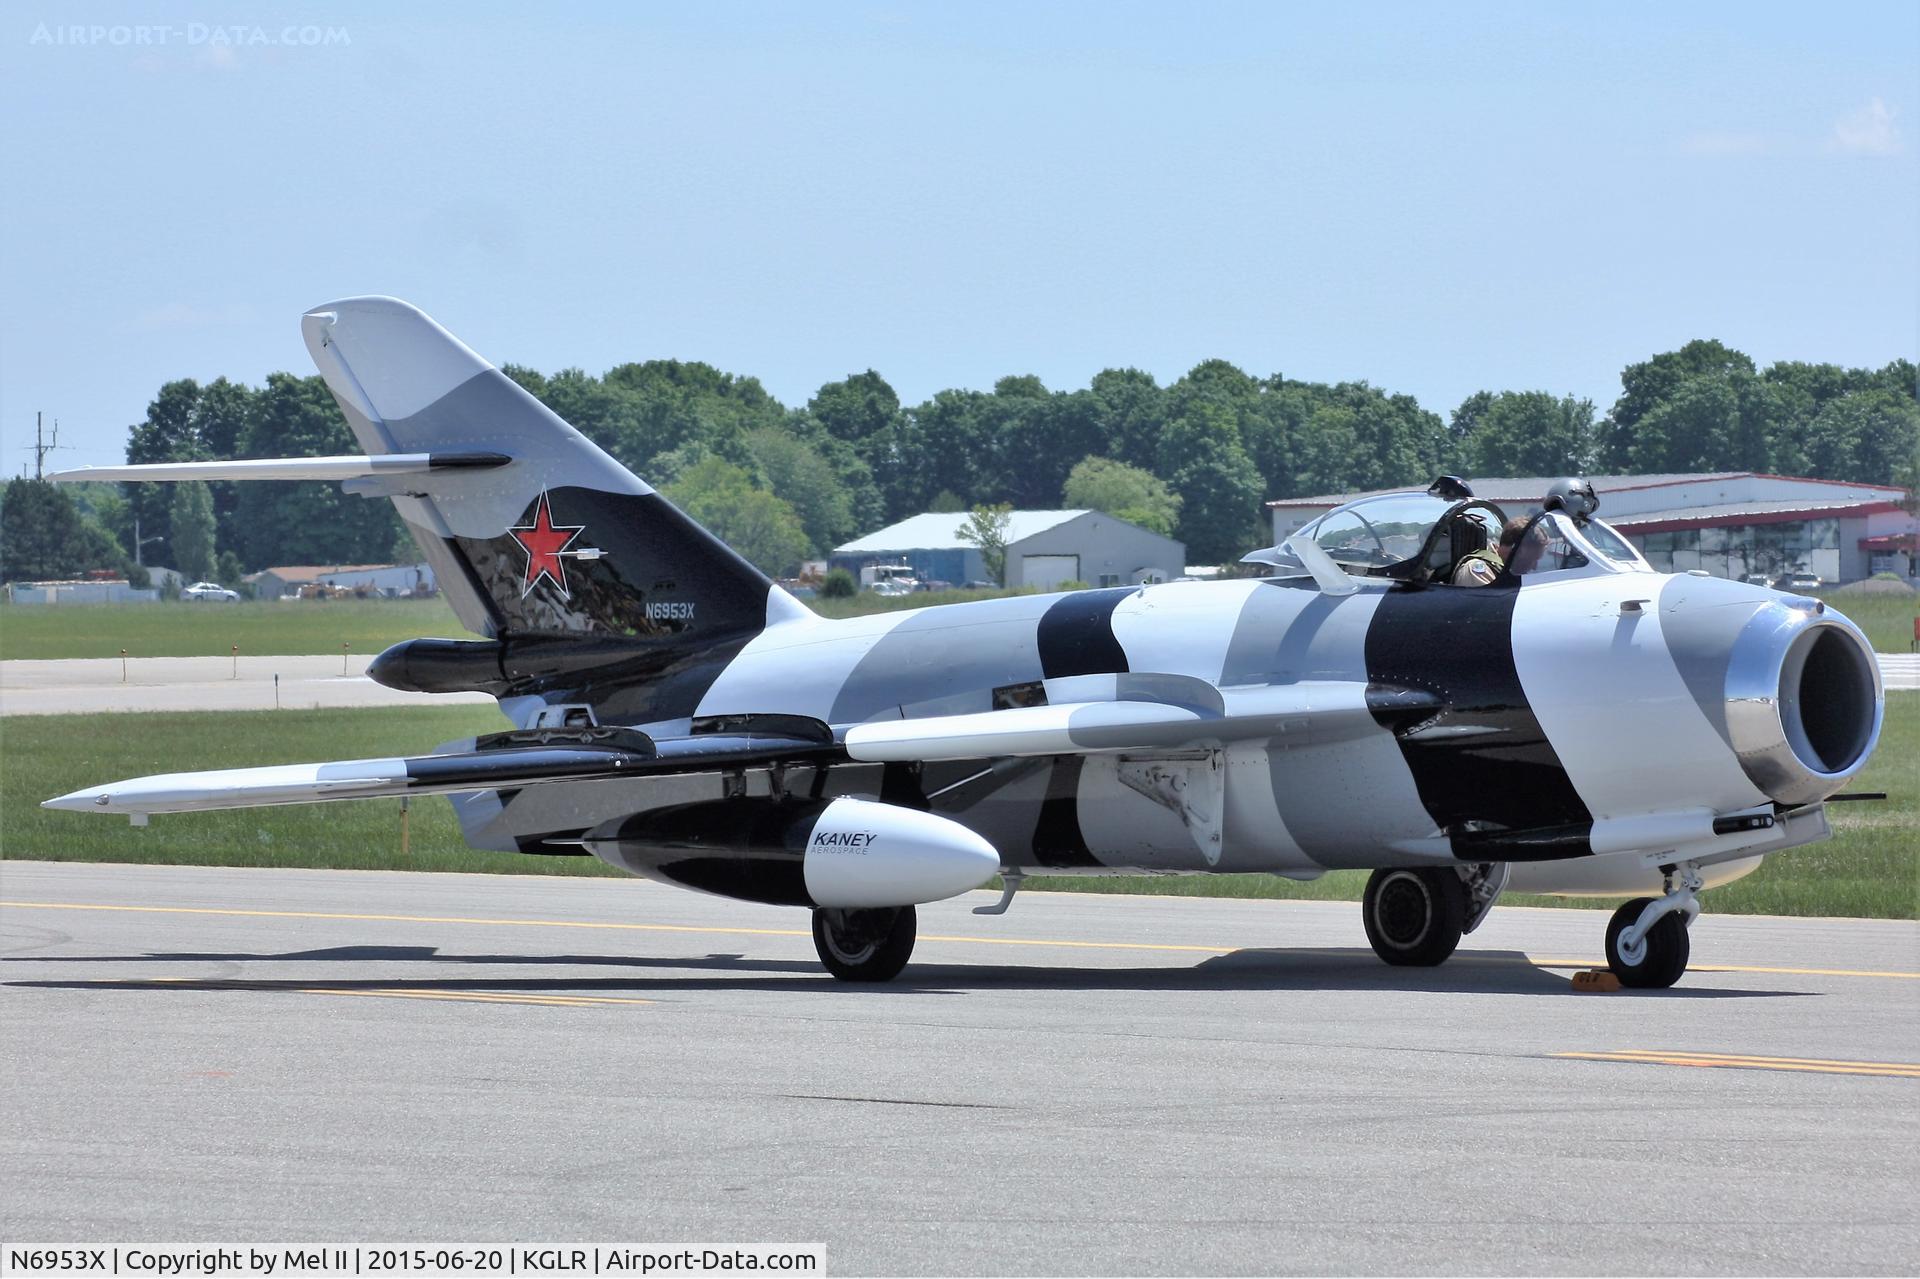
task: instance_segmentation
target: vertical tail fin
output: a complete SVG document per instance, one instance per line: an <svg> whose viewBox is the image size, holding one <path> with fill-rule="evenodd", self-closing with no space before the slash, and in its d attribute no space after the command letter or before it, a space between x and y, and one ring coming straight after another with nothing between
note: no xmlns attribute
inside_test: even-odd
<svg viewBox="0 0 1920 1279"><path fill-rule="evenodd" d="M348 487L392 498L467 628L503 641L593 637L617 651L625 639L653 654L647 665L755 633L771 622L808 615L802 605L424 313L397 298L361 297L324 304L302 317L305 344L361 445L370 453L492 453L511 458L507 465L356 479Z"/></svg>

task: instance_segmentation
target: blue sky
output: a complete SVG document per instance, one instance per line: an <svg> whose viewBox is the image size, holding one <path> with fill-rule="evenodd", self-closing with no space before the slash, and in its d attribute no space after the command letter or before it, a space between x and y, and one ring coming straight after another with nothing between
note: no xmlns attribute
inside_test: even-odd
<svg viewBox="0 0 1920 1279"><path fill-rule="evenodd" d="M62 465L118 461L129 425L164 379L309 371L296 320L309 305L358 292L406 296L492 359L551 369L680 356L755 375L789 404L845 373L876 367L908 401L1020 372L1072 388L1106 365L1137 365L1167 382L1208 356L1301 379L1367 379L1444 414L1474 389L1543 389L1612 403L1624 363L1713 335L1755 356L1877 365L1916 350L1920 297L1920 5L930 5L901 3L444 7L189 3L13 6L0 24L5 309L0 324L0 443L7 475L29 463L35 409L61 421Z"/></svg>

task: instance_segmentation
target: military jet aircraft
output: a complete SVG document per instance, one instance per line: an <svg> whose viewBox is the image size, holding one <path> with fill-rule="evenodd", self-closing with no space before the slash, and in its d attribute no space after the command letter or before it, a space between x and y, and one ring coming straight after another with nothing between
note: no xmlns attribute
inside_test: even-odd
<svg viewBox="0 0 1920 1279"><path fill-rule="evenodd" d="M323 305L303 316L303 337L365 455L87 468L59 479L324 479L396 505L465 627L482 638L410 640L379 654L369 674L397 690L491 692L512 726L426 755L161 775L89 787L45 802L51 808L129 815L447 793L474 848L596 857L634 874L732 898L810 908L818 956L836 978L888 981L909 961L916 907L1002 879L1001 914L1029 874L1265 873L1309 880L1335 868L1372 869L1360 914L1371 945L1391 965L1438 965L1504 891L1635 896L1606 927L1607 962L1627 986L1667 987L1684 972L1700 890L1749 872L1764 855L1827 837L1824 804L1867 762L1884 712L1879 670L1860 630L1819 601L1701 575L1659 573L1597 516L1590 486L1562 483L1493 585L1451 586L1454 564L1491 540L1507 514L1456 480L1342 506L1252 559L1268 577L1037 594L837 620L817 616L423 313L398 299L364 296Z"/></svg>

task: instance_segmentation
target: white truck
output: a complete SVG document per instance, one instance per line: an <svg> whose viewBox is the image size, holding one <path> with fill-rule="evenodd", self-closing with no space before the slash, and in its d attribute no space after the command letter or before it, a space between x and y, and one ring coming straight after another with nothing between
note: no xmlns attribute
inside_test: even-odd
<svg viewBox="0 0 1920 1279"><path fill-rule="evenodd" d="M910 594L920 586L912 565L904 563L889 564L874 564L863 566L859 572L862 588L884 596L898 596Z"/></svg>

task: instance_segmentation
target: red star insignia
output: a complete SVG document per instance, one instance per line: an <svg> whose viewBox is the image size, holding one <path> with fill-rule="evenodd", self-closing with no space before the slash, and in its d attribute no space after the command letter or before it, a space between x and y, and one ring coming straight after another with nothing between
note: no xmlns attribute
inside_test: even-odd
<svg viewBox="0 0 1920 1279"><path fill-rule="evenodd" d="M532 525L510 527L508 531L521 545L528 558L522 593L523 597L533 589L543 577L549 580L561 591L563 598L570 597L562 555L580 535L585 526L555 526L552 522L547 494L543 491L538 500Z"/></svg>

